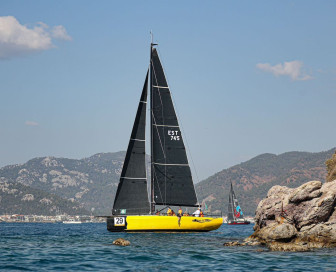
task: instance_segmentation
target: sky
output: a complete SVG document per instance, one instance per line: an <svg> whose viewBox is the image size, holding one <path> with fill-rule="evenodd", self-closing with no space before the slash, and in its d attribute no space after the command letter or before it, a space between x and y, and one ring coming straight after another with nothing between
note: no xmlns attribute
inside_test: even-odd
<svg viewBox="0 0 336 272"><path fill-rule="evenodd" d="M336 99L336 1L221 1L176 1L87 1L83 0L35 1L1 0L0 5L0 167L11 164L23 163L35 157L50 156L79 159L103 152L114 152L126 150L149 61L150 31L153 33L172 93L196 182L227 168L263 153L279 154L290 151L320 152L336 147L335 103Z"/></svg>

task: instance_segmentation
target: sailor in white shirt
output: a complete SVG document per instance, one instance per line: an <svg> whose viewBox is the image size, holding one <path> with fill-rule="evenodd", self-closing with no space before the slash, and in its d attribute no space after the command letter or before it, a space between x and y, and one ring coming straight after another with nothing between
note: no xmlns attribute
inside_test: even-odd
<svg viewBox="0 0 336 272"><path fill-rule="evenodd" d="M199 217L200 215L200 208L199 208L192 214L196 217Z"/></svg>

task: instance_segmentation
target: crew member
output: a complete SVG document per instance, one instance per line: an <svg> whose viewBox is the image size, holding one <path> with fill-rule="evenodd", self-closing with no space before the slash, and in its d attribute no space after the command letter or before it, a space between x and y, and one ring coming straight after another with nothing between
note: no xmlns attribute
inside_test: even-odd
<svg viewBox="0 0 336 272"><path fill-rule="evenodd" d="M200 208L198 208L193 214L193 216L198 217L200 216Z"/></svg>

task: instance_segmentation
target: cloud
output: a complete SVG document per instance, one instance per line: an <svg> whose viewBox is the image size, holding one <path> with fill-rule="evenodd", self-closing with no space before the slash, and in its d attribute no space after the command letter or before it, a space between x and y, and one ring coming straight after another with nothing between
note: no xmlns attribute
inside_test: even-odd
<svg viewBox="0 0 336 272"><path fill-rule="evenodd" d="M280 63L273 66L268 63L259 63L255 66L259 69L266 72L269 72L276 76L288 76L293 80L302 80L300 81L309 80L313 77L309 75L302 71L303 66L303 62L295 60L295 61Z"/></svg>
<svg viewBox="0 0 336 272"><path fill-rule="evenodd" d="M53 37L57 39L71 41L69 40L73 40L72 39L67 33L65 28L61 25L53 27L52 32L51 32Z"/></svg>
<svg viewBox="0 0 336 272"><path fill-rule="evenodd" d="M24 25L20 24L16 18L12 16L0 16L0 59L8 59L50 49L56 47L53 43L53 39L70 40L72 39L67 33L64 27L60 25L55 27L51 28L46 24L42 22L37 23L34 27L30 28Z"/></svg>
<svg viewBox="0 0 336 272"><path fill-rule="evenodd" d="M27 121L26 120L25 125L30 126L37 126L40 125L36 122L32 121Z"/></svg>

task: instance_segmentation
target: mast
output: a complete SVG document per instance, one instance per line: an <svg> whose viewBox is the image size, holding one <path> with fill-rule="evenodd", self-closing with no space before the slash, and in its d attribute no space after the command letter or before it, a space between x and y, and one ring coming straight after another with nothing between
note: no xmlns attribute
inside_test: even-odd
<svg viewBox="0 0 336 272"><path fill-rule="evenodd" d="M152 75L152 49L153 45L152 41L153 37L152 36L152 31L151 33L151 37L150 56L150 121L150 139L151 149L150 147L151 153L151 183L150 202L151 200L150 210L151 214L154 214L155 209L154 196L154 181L153 174L154 176L153 163L153 133L152 114L152 103L153 105L152 98L152 80L153 82Z"/></svg>
<svg viewBox="0 0 336 272"><path fill-rule="evenodd" d="M150 210L151 214L155 214L155 210L154 189L154 173L153 154L153 120L152 116L153 112L153 94L152 96L153 90L152 92L153 87L152 64L152 55L153 47L158 44L153 43L153 36L152 31L150 32L151 36L150 55L150 66L149 70L150 78L150 131L151 155L151 181L150 202Z"/></svg>

